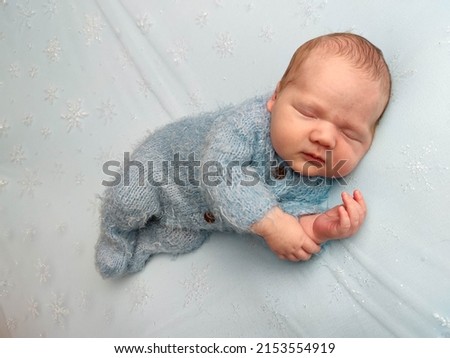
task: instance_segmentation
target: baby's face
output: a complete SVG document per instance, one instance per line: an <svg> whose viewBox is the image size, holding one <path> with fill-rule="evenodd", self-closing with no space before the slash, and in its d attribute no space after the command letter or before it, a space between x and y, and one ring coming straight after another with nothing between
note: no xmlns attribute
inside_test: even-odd
<svg viewBox="0 0 450 358"><path fill-rule="evenodd" d="M313 176L342 177L350 173L357 165L371 146L376 123L386 105L387 99L381 88L380 82L369 79L365 73L352 67L347 60L339 57L326 57L313 53L302 65L294 80L290 82L281 90L277 89L266 105L271 115L271 125L270 132L272 144L277 154L283 159L296 171L304 175Z"/></svg>

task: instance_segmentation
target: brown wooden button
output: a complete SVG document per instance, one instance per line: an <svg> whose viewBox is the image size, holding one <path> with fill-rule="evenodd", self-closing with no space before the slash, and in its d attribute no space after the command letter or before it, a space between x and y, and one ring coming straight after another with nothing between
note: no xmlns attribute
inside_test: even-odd
<svg viewBox="0 0 450 358"><path fill-rule="evenodd" d="M272 173L274 179L279 180L284 179L286 176L286 170L284 167L280 166L273 168Z"/></svg>
<svg viewBox="0 0 450 358"><path fill-rule="evenodd" d="M204 219L207 223L211 223L210 224L215 222L215 220L216 220L214 215L210 212L206 212L204 215Z"/></svg>

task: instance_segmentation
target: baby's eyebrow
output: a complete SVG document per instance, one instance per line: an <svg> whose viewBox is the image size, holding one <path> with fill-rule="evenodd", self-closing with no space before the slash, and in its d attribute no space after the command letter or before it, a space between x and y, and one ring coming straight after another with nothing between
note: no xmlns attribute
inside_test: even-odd
<svg viewBox="0 0 450 358"><path fill-rule="evenodd" d="M365 126L359 121L355 123L355 121L350 121L348 118L344 117L340 117L336 116L336 121L337 125L341 128L346 129L353 131L358 134L364 134L366 131Z"/></svg>
<svg viewBox="0 0 450 358"><path fill-rule="evenodd" d="M315 114L320 115L324 113L324 108L318 103L314 101L309 100L304 98L300 98L297 102L301 107L306 109L307 110L312 112Z"/></svg>

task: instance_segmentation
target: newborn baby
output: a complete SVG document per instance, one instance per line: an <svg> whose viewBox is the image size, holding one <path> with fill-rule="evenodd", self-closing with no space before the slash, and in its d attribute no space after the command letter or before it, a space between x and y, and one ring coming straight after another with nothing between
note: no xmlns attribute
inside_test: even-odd
<svg viewBox="0 0 450 358"><path fill-rule="evenodd" d="M159 253L182 254L198 248L214 230L256 234L263 238L271 250L281 258L293 261L306 260L320 251L320 245L328 240L346 238L358 231L365 219L366 207L362 194L357 190L351 194L342 193L342 204L321 213L321 207L332 184L352 172L370 148L377 125L390 99L391 77L381 51L367 40L357 35L346 33L335 33L312 39L298 48L273 94L250 99L241 104L198 116L185 118L161 128L144 140L131 157L125 156L119 182L114 182L104 193L101 212L101 232L96 248L96 267L103 277L118 277L141 270L151 256Z"/></svg>

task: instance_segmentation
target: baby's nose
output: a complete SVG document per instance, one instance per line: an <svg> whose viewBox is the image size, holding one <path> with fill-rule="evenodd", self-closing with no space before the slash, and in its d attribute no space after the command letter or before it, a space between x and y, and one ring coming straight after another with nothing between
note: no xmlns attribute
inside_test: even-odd
<svg viewBox="0 0 450 358"><path fill-rule="evenodd" d="M336 142L336 130L332 124L325 124L317 127L311 131L310 136L310 140L315 143L327 149L334 149Z"/></svg>

